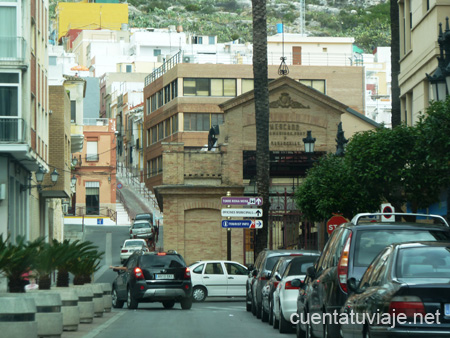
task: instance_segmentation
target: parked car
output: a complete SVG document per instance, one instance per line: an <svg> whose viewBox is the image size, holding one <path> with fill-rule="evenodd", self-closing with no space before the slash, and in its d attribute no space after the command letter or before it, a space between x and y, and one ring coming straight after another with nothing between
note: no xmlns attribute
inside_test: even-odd
<svg viewBox="0 0 450 338"><path fill-rule="evenodd" d="M150 213L140 213L135 215L134 221L143 220L145 220L149 222L153 225L153 215Z"/></svg>
<svg viewBox="0 0 450 338"><path fill-rule="evenodd" d="M206 261L200 261L190 265L193 290L193 299L198 302L202 302L208 297L221 296L230 297L245 296L245 288L248 272L247 268L243 265L233 261L210 260Z"/></svg>
<svg viewBox="0 0 450 338"><path fill-rule="evenodd" d="M341 314L358 319L342 325L341 329L345 338L352 337L450 337L450 242L413 242L407 243L390 245L379 254L368 268L357 287L355 278L348 279L348 289L353 292L347 300L341 310ZM369 319L374 316L386 317L389 321L376 320L372 324Z"/></svg>
<svg viewBox="0 0 450 338"><path fill-rule="evenodd" d="M295 256L281 256L278 260L274 266L270 274L270 277L266 284L262 290L262 307L261 319L264 323L268 321L271 326L273 323L273 294L278 284L281 279L281 276L284 272L289 263Z"/></svg>
<svg viewBox="0 0 450 338"><path fill-rule="evenodd" d="M389 214L375 213L373 214L359 214L354 217L351 222L343 224L336 228L328 240L323 251L315 266L308 269L305 284L299 291L297 305L297 314L306 318L313 316L324 319L324 314L333 315L339 312L348 297L347 280L353 277L358 283L367 268L378 253L391 243L414 241L437 241L450 239L450 228L443 217L423 214L405 214L397 213ZM300 337L309 337L311 333L316 336L322 336L326 333L331 338L340 337L340 326L338 322L308 321L298 321L296 334ZM389 222L383 221L384 216L390 216L393 221ZM425 220L405 221L414 217Z"/></svg>
<svg viewBox="0 0 450 338"><path fill-rule="evenodd" d="M192 286L190 269L186 265L182 256L175 252L144 252L140 251L132 254L127 261L125 266L113 269L119 274L112 284L112 304L114 308L121 308L126 301L128 309L136 309L141 302L161 302L166 309L172 308L176 302L180 302L182 310L190 309L192 305Z"/></svg>
<svg viewBox="0 0 450 338"><path fill-rule="evenodd" d="M155 229L154 227L149 221L145 220L137 220L139 221L134 221L134 222L130 228L130 238L132 239L136 238L147 239L152 239L155 235Z"/></svg>
<svg viewBox="0 0 450 338"><path fill-rule="evenodd" d="M272 305L273 328L279 328L279 333L287 333L292 331L293 325L290 318L292 314L296 313L297 307L297 298L299 289L306 276L306 272L307 268L312 267L319 256L318 252L296 257L295 257L289 262L285 270L281 276L278 276L279 282L273 294L273 307Z"/></svg>
<svg viewBox="0 0 450 338"><path fill-rule="evenodd" d="M260 252L255 262L254 270L251 273L251 275L248 279L247 286L250 290L247 297L250 298L250 305L252 313L259 319L261 318L262 308L262 290L270 276L270 273L278 260L282 256L293 256L305 254L305 250L270 250L266 249ZM248 309L248 302L247 307Z"/></svg>
<svg viewBox="0 0 450 338"><path fill-rule="evenodd" d="M147 245L144 239L129 239L124 241L123 245L121 247L120 255L120 259L121 263L122 263L128 259L134 252L139 251L148 251Z"/></svg>

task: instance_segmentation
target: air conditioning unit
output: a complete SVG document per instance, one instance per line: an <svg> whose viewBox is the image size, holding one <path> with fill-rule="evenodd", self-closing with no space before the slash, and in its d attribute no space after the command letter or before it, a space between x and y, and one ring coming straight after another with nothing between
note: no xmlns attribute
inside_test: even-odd
<svg viewBox="0 0 450 338"><path fill-rule="evenodd" d="M192 57L190 56L183 56L183 63L191 63Z"/></svg>

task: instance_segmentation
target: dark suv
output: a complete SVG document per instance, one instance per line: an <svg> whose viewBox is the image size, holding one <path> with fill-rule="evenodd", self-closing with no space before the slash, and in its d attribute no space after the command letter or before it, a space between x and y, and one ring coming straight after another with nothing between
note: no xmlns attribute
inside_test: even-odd
<svg viewBox="0 0 450 338"><path fill-rule="evenodd" d="M348 296L347 279L354 277L358 283L363 274L374 258L387 246L393 243L415 241L437 241L450 239L450 229L444 218L440 216L419 214L402 214L398 213L388 214L377 213L373 214L359 214L354 217L351 222L343 224L336 228L328 240L320 257L314 267L308 268L306 278L300 289L297 304L297 313L300 319L297 324L297 337L321 336L336 337L341 337L339 323L332 320L335 312L339 313ZM404 221L412 217L416 217L417 221ZM382 221L388 217L392 218L392 222ZM312 316L321 320L310 320Z"/></svg>
<svg viewBox="0 0 450 338"><path fill-rule="evenodd" d="M190 271L181 255L174 252L136 252L128 258L123 267L113 270L119 273L112 285L112 304L114 308L121 308L125 301L129 309L137 309L139 302L161 302L166 309L172 308L176 302L180 302L182 309L186 310L191 308L192 304L192 287Z"/></svg>

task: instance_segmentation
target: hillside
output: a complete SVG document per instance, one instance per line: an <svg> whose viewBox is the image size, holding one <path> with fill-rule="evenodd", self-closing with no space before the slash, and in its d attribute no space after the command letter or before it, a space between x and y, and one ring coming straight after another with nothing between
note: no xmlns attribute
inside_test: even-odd
<svg viewBox="0 0 450 338"><path fill-rule="evenodd" d="M185 31L193 32L199 35L217 35L219 43L238 39L242 42L252 42L252 12L250 0L173 0L169 1L157 0L129 0L129 27L140 27L166 28L170 25L181 25ZM383 4L384 0L305 0L305 33L309 36L343 36L356 38L355 44L370 53L375 46L390 46L390 28L389 1ZM268 35L277 34L276 24L283 22L285 26L285 33L300 33L300 4L298 0L268 0L267 8ZM50 0L50 13L54 12L56 1ZM369 3L382 2L375 6L368 6Z"/></svg>

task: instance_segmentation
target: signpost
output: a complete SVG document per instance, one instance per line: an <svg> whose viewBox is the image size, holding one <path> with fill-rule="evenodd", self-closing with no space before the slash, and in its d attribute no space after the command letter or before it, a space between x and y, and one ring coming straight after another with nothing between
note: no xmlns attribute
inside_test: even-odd
<svg viewBox="0 0 450 338"><path fill-rule="evenodd" d="M223 220L222 223L222 227L225 228L251 228L258 229L263 227L263 221L261 220Z"/></svg>
<svg viewBox="0 0 450 338"><path fill-rule="evenodd" d="M262 209L222 209L221 212L221 216L224 217L261 217L262 215Z"/></svg>
<svg viewBox="0 0 450 338"><path fill-rule="evenodd" d="M394 213L395 211L394 207L390 204L388 203L381 205L381 209L382 213ZM392 215L382 215L381 217L381 221L384 222L390 222L395 221L395 217Z"/></svg>
<svg viewBox="0 0 450 338"><path fill-rule="evenodd" d="M335 229L335 228L344 223L349 222L349 220L344 217L340 215L334 215L327 221L326 225L327 229L327 232L330 236Z"/></svg>
<svg viewBox="0 0 450 338"><path fill-rule="evenodd" d="M262 197L235 197L227 196L221 198L222 205L254 205L259 206L263 204L263 200Z"/></svg>

